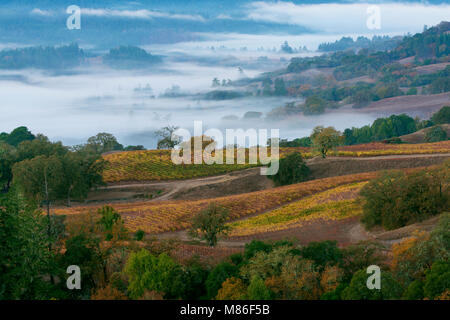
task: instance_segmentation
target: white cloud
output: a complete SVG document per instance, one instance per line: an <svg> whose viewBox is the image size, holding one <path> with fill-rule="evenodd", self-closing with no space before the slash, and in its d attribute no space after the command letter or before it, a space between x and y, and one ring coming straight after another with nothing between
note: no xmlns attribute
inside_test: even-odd
<svg viewBox="0 0 450 320"><path fill-rule="evenodd" d="M221 14L217 16L216 19L228 20L232 20L233 18L229 15L225 14Z"/></svg>
<svg viewBox="0 0 450 320"><path fill-rule="evenodd" d="M429 26L435 25L444 20L449 20L450 5L446 4L438 5L416 4L396 2L382 3L376 4L380 7L381 13L381 30L368 30L366 23L369 16L366 9L374 4L367 3L341 4L337 3L310 5L298 5L291 2L285 2L281 1L269 3L259 1L250 3L247 8L247 19L284 24L299 25L308 27L315 30L331 33L376 31L378 33L393 33L420 32L425 24Z"/></svg>
<svg viewBox="0 0 450 320"><path fill-rule="evenodd" d="M176 14L164 13L166 12L153 11L144 9L138 10L122 10L106 9L102 9L82 8L82 14L95 16L116 17L122 17L142 19L162 18L173 19L185 20L200 21L206 21L203 17L199 15Z"/></svg>
<svg viewBox="0 0 450 320"><path fill-rule="evenodd" d="M31 10L31 13L36 15L47 16L51 16L54 14L50 11L46 10L42 10L38 8L33 8L35 9Z"/></svg>

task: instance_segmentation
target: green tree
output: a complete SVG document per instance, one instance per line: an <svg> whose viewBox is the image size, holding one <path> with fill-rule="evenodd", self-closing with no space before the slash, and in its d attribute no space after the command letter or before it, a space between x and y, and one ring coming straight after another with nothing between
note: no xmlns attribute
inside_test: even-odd
<svg viewBox="0 0 450 320"><path fill-rule="evenodd" d="M265 96L270 96L273 94L272 87L273 81L270 79L272 78L266 77L268 78L264 78L262 82L262 94Z"/></svg>
<svg viewBox="0 0 450 320"><path fill-rule="evenodd" d="M310 137L313 144L314 149L320 153L323 159L325 158L329 150L333 149L341 143L342 139L342 134L333 127L329 127L325 128L322 126L318 126L314 128L312 133Z"/></svg>
<svg viewBox="0 0 450 320"><path fill-rule="evenodd" d="M425 141L428 142L436 142L443 141L447 140L447 132L440 126L435 126L427 130L425 137Z"/></svg>
<svg viewBox="0 0 450 320"><path fill-rule="evenodd" d="M403 295L403 299L410 300L420 300L424 298L423 285L423 281L422 281L418 279L412 282L405 291Z"/></svg>
<svg viewBox="0 0 450 320"><path fill-rule="evenodd" d="M417 95L418 91L416 87L412 87L410 88L409 88L406 94L407 95Z"/></svg>
<svg viewBox="0 0 450 320"><path fill-rule="evenodd" d="M35 136L29 131L27 127L22 126L15 129L9 134L5 133L1 133L0 136L0 141L3 141L8 144L12 146L17 147L21 142L25 141L29 141L35 139Z"/></svg>
<svg viewBox="0 0 450 320"><path fill-rule="evenodd" d="M274 84L274 95L279 96L283 96L287 95L287 91L286 89L284 80L281 78L276 78Z"/></svg>
<svg viewBox="0 0 450 320"><path fill-rule="evenodd" d="M304 114L307 115L321 114L324 113L327 104L325 100L315 95L307 98L303 107Z"/></svg>
<svg viewBox="0 0 450 320"><path fill-rule="evenodd" d="M106 152L123 150L123 145L121 145L113 135L109 133L99 133L95 136L93 136L88 139L86 147L87 148L98 154L101 154Z"/></svg>
<svg viewBox="0 0 450 320"><path fill-rule="evenodd" d="M158 256L155 256L145 249L141 249L139 252L131 253L124 270L129 279L128 291L131 298L136 299L140 298L146 290L155 291L164 294L164 298L173 299L179 297L179 289L182 284L176 279L181 279L177 276L182 272L181 267L170 258L167 254L163 253Z"/></svg>
<svg viewBox="0 0 450 320"><path fill-rule="evenodd" d="M438 111L432 115L431 120L436 124L449 124L450 122L450 106L444 106Z"/></svg>
<svg viewBox="0 0 450 320"><path fill-rule="evenodd" d="M102 206L104 207L98 209L98 214L102 216L101 217L99 221L99 223L107 233L106 239L109 240L112 238L112 234L113 228L117 223L121 222L122 219L120 215L113 207L109 206Z"/></svg>
<svg viewBox="0 0 450 320"><path fill-rule="evenodd" d="M368 184L364 186L360 192L364 199L362 222L370 229L378 224L389 230L405 226L405 225L420 221L442 212L447 206L450 198L448 188L446 188L445 176L440 173L443 168L434 172L422 171L407 175L400 171L390 171L382 173L378 178L371 180Z"/></svg>
<svg viewBox="0 0 450 320"><path fill-rule="evenodd" d="M17 156L15 148L5 143L0 141L0 192L5 192L9 190L13 178L12 171L12 167L16 160Z"/></svg>
<svg viewBox="0 0 450 320"><path fill-rule="evenodd" d="M64 270L70 265L76 265L80 267L81 275L81 290L71 290L70 297L74 299L89 299L92 290L101 286L104 282L106 277L105 273L106 253L100 248L100 239L92 234L80 232L67 239L65 245L66 251L59 261Z"/></svg>
<svg viewBox="0 0 450 320"><path fill-rule="evenodd" d="M351 101L354 103L353 108L361 108L366 106L372 101L374 97L372 91L369 89L361 89L363 90L359 90L352 96Z"/></svg>
<svg viewBox="0 0 450 320"><path fill-rule="evenodd" d="M271 298L271 292L266 286L261 278L257 276L254 276L251 280L249 285L247 289L247 298L250 300L270 300Z"/></svg>
<svg viewBox="0 0 450 320"><path fill-rule="evenodd" d="M394 256L392 269L396 277L405 288L409 288L414 281L421 282L423 287L423 281L428 271L436 261L448 261L450 258L450 214L446 213L441 216L438 225L431 234L419 234L404 240L400 243L395 245L393 249ZM417 291L414 287L410 290Z"/></svg>
<svg viewBox="0 0 450 320"><path fill-rule="evenodd" d="M299 152L294 152L279 160L279 170L275 175L269 176L277 185L286 185L301 182L307 180L309 176L310 171Z"/></svg>
<svg viewBox="0 0 450 320"><path fill-rule="evenodd" d="M216 246L219 236L227 234L230 229L230 227L226 225L229 213L227 209L221 207L214 203L211 203L208 208L202 211L197 215L193 218L192 226L189 232L192 238L198 238L204 240L211 246Z"/></svg>
<svg viewBox="0 0 450 320"><path fill-rule="evenodd" d="M212 87L218 87L220 86L220 82L218 78L216 76L212 81Z"/></svg>
<svg viewBox="0 0 450 320"><path fill-rule="evenodd" d="M0 256L0 300L7 299L47 299L52 298L46 292L46 286L43 276L48 273L51 259L51 254L48 250L48 245L49 239L46 232L46 226L40 213L36 211L34 207L30 206L24 202L21 196L12 188L7 194L0 195L0 241L1 245Z"/></svg>
<svg viewBox="0 0 450 320"><path fill-rule="evenodd" d="M102 174L106 164L106 162L100 155L86 152L79 150L80 151L70 152L61 157L62 171L63 178L60 191L61 195L61 198L66 198L68 207L71 205L71 199L75 197L80 200L84 200L87 196L90 190L99 186L104 185Z"/></svg>
<svg viewBox="0 0 450 320"><path fill-rule="evenodd" d="M377 242L367 241L363 241L356 244L346 247L342 249L342 259L339 264L339 267L343 270L344 274L342 279L344 283L349 283L354 274L359 270L366 268L371 265L375 265L382 266L384 257L379 253L385 248Z"/></svg>
<svg viewBox="0 0 450 320"><path fill-rule="evenodd" d="M222 262L217 265L209 274L205 282L207 293L207 297L211 299L217 296L218 291L222 287L222 283L226 281L229 278L233 277L237 277L239 273L239 269L238 267L227 262Z"/></svg>
<svg viewBox="0 0 450 320"><path fill-rule="evenodd" d="M399 299L402 294L402 288L389 271L381 271L381 289L369 289L366 282L369 276L364 268L355 273L351 281L349 286L343 290L342 295L342 299L347 300L382 300Z"/></svg>
<svg viewBox="0 0 450 320"><path fill-rule="evenodd" d="M134 240L138 241L142 241L143 240L145 236L145 232L142 230L137 230L134 235Z"/></svg>
<svg viewBox="0 0 450 320"><path fill-rule="evenodd" d="M179 129L178 127L169 125L169 126L164 127L154 133L158 137L159 137L157 145L158 150L159 149L172 149L181 142L181 138L175 135L174 134L175 131Z"/></svg>
<svg viewBox="0 0 450 320"><path fill-rule="evenodd" d="M424 283L424 293L425 297L430 299L434 299L439 296L446 291L450 290L450 263L447 261L436 261L426 273L426 277Z"/></svg>
<svg viewBox="0 0 450 320"><path fill-rule="evenodd" d="M60 190L63 178L63 173L61 161L58 156L52 156L48 157L44 156L39 156L29 160L28 159L17 163L13 166L13 182L26 197L33 200L38 204L42 202L47 206L47 215L50 220L50 203L60 198Z"/></svg>
<svg viewBox="0 0 450 320"><path fill-rule="evenodd" d="M315 265L322 269L328 265L332 266L336 265L342 261L342 254L341 250L337 246L337 242L328 240L327 241L317 242L311 242L306 246L300 249L301 255L304 259L310 260L314 261Z"/></svg>
<svg viewBox="0 0 450 320"><path fill-rule="evenodd" d="M252 258L256 253L261 252L270 253L273 249L273 245L262 241L257 240L253 240L249 243L245 243L244 256L247 261L248 260Z"/></svg>
<svg viewBox="0 0 450 320"><path fill-rule="evenodd" d="M181 299L186 300L193 300L204 299L207 293L205 283L208 276L209 272L206 266L200 261L198 256L194 256L185 263L183 267L183 273L180 273L180 280L183 284L182 294L180 295Z"/></svg>
<svg viewBox="0 0 450 320"><path fill-rule="evenodd" d="M440 77L436 79L429 85L428 89L430 93L435 94L442 93L450 91L450 80L447 75L447 77Z"/></svg>
<svg viewBox="0 0 450 320"><path fill-rule="evenodd" d="M61 142L51 142L45 135L38 134L35 139L21 142L17 148L17 161L19 162L23 160L30 159L34 158L38 156L46 156L48 157L53 155L62 156L68 152L68 148L63 146Z"/></svg>

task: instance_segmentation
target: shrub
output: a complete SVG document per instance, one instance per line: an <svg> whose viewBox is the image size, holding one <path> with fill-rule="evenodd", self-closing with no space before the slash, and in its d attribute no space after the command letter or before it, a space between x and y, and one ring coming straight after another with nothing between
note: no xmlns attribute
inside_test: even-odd
<svg viewBox="0 0 450 320"><path fill-rule="evenodd" d="M389 171L384 173L379 177L371 181L363 187L360 193L364 198L365 202L363 208L363 212L362 221L368 229L380 225L389 230L402 227L406 225L420 221L442 212L448 203L449 199L449 193L447 187L447 183L440 170L433 173L422 171L408 175L398 171Z"/></svg>
<svg viewBox="0 0 450 320"><path fill-rule="evenodd" d="M121 220L121 217L113 207L109 206L103 206L102 208L98 209L98 212L101 216L99 223L103 226L106 231L112 231L113 226L119 221Z"/></svg>
<svg viewBox="0 0 450 320"><path fill-rule="evenodd" d="M142 230L138 230L134 235L134 239L138 241L142 241L145 236L145 232Z"/></svg>
<svg viewBox="0 0 450 320"><path fill-rule="evenodd" d="M411 87L411 89L410 87L406 93L408 95L417 95L418 91L416 87Z"/></svg>
<svg viewBox="0 0 450 320"><path fill-rule="evenodd" d="M428 129L427 133L426 131L425 141L428 142L436 142L443 141L447 140L447 132L440 126L435 126L432 128Z"/></svg>

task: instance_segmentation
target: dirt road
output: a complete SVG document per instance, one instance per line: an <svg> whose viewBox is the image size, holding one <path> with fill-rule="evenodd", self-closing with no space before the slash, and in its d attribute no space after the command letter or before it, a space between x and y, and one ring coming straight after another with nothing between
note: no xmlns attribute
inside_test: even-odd
<svg viewBox="0 0 450 320"><path fill-rule="evenodd" d="M160 201L178 199L193 199L210 198L241 193L245 193L267 189L273 187L272 181L265 176L260 176L260 168L252 168L233 172L222 175L184 180L135 182L112 185L98 189L101 191L109 191L126 192L134 189L143 188L159 189L163 190L161 195L149 201ZM450 153L438 153L436 154L392 155L368 157L328 157L325 159L320 159L316 158L307 160L307 164L313 169L313 173L317 171L321 172L321 178L328 176L365 172L383 169L421 166L430 164L420 162L406 166L398 165L401 161L407 161L413 159L423 160L427 159L450 158ZM388 164L380 168L373 167L374 162L383 162ZM358 161L358 163L367 163L367 166L355 166L353 161ZM356 170L349 170L352 168L342 167L346 163ZM336 162L341 168L334 168ZM388 160L396 160L397 163L392 162ZM312 178L319 178L314 174Z"/></svg>

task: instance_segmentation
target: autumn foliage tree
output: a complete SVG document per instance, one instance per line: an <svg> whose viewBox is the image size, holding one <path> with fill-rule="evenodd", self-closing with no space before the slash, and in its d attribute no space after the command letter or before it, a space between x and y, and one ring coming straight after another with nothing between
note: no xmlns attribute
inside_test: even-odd
<svg viewBox="0 0 450 320"><path fill-rule="evenodd" d="M246 298L247 288L243 281L240 278L232 277L225 280L222 284L222 286L217 293L216 300L242 300Z"/></svg>
<svg viewBox="0 0 450 320"><path fill-rule="evenodd" d="M448 187L448 163L445 163L441 168L431 171L425 170L407 175L401 171L390 171L382 173L378 178L371 180L368 184L364 186L360 192L364 199L364 210L362 221L369 229L379 224L388 230L397 228L426 219L441 212L447 208L450 200L450 195Z"/></svg>
<svg viewBox="0 0 450 320"><path fill-rule="evenodd" d="M229 214L227 209L220 206L215 203L211 203L208 208L202 211L197 215L193 218L192 226L189 233L193 238L198 238L204 240L211 246L216 246L219 236L227 234L230 229L230 227L226 225L226 222Z"/></svg>
<svg viewBox="0 0 450 320"><path fill-rule="evenodd" d="M343 140L341 132L337 131L334 127L328 127L326 128L322 126L318 126L314 128L310 138L313 144L313 148L321 154L322 158L325 158L328 152L338 146Z"/></svg>

